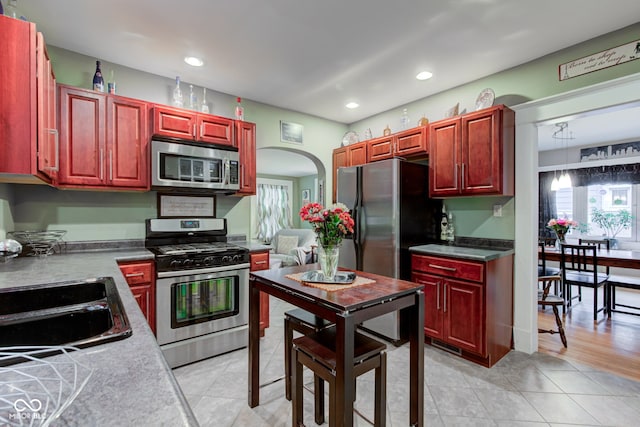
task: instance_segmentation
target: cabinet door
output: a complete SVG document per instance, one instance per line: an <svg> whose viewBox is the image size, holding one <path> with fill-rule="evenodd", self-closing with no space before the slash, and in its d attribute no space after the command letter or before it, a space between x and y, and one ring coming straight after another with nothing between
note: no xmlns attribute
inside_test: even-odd
<svg viewBox="0 0 640 427"><path fill-rule="evenodd" d="M348 152L348 166L354 166L361 165L367 163L367 147L366 143L360 143L348 147L347 154Z"/></svg>
<svg viewBox="0 0 640 427"><path fill-rule="evenodd" d="M37 33L37 80L38 136L37 140L38 150L38 171L51 179L55 179L59 167L58 150L57 112L56 93L56 82L55 78L42 33Z"/></svg>
<svg viewBox="0 0 640 427"><path fill-rule="evenodd" d="M156 334L155 319L155 305L154 296L155 292L153 284L147 284L143 285L129 286L134 297L154 334Z"/></svg>
<svg viewBox="0 0 640 427"><path fill-rule="evenodd" d="M196 114L188 111L162 106L155 106L153 109L153 134L158 135L172 137L189 140L195 140L196 134Z"/></svg>
<svg viewBox="0 0 640 427"><path fill-rule="evenodd" d="M443 196L458 195L460 191L459 165L460 147L460 119L450 119L441 121L434 123L429 126L429 180L430 196L435 197Z"/></svg>
<svg viewBox="0 0 640 427"><path fill-rule="evenodd" d="M396 142L395 143L394 155L406 157L413 157L422 156L427 154L427 137L428 133L426 127L422 126L406 130L395 135Z"/></svg>
<svg viewBox="0 0 640 427"><path fill-rule="evenodd" d="M371 162L381 160L388 159L393 157L394 149L394 143L395 137L391 136L384 136L379 138L373 139L366 142L367 146L367 162Z"/></svg>
<svg viewBox="0 0 640 427"><path fill-rule="evenodd" d="M462 191L466 194L493 194L502 192L502 154L500 110L490 109L462 116L462 145L461 161Z"/></svg>
<svg viewBox="0 0 640 427"><path fill-rule="evenodd" d="M240 167L240 189L237 194L246 195L256 195L256 164L255 131L256 127L253 123L237 121L235 135L236 145L239 151Z"/></svg>
<svg viewBox="0 0 640 427"><path fill-rule="evenodd" d="M36 125L37 114L36 103L36 33L34 24L0 15L0 172L12 174L32 174L36 172L36 154L37 150Z"/></svg>
<svg viewBox="0 0 640 427"><path fill-rule="evenodd" d="M333 151L333 180L332 199L334 203L336 200L337 176L337 171L339 167L348 167L347 147L341 147Z"/></svg>
<svg viewBox="0 0 640 427"><path fill-rule="evenodd" d="M148 103L141 101L115 96L107 96L107 146L106 155L108 174L108 184L112 186L136 188L147 190L149 186L147 146L148 142L147 125L147 113Z"/></svg>
<svg viewBox="0 0 640 427"><path fill-rule="evenodd" d="M222 117L207 115L198 115L197 120L198 140L204 142L230 146L234 146L234 120Z"/></svg>
<svg viewBox="0 0 640 427"><path fill-rule="evenodd" d="M424 333L432 338L443 339L443 320L442 301L443 279L440 277L413 272L411 280L424 286L424 310L425 314L424 325Z"/></svg>
<svg viewBox="0 0 640 427"><path fill-rule="evenodd" d="M60 168L58 176L58 184L64 184L88 186L103 186L105 181L105 101L106 95L96 92L64 86L59 86L59 94Z"/></svg>
<svg viewBox="0 0 640 427"><path fill-rule="evenodd" d="M456 347L485 356L486 350L484 335L485 322L484 309L484 285L453 280L445 278L444 285L444 294L443 307L445 340Z"/></svg>

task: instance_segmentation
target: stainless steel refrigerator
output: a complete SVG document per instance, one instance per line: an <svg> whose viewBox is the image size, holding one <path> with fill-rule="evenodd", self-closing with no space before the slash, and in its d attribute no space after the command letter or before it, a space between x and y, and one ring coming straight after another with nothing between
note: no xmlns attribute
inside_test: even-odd
<svg viewBox="0 0 640 427"><path fill-rule="evenodd" d="M410 280L410 255L408 248L415 245L439 242L442 201L428 198L428 166L398 159L391 159L353 167L338 169L336 199L350 208L356 224L353 235L344 239L340 251L339 266L401 279ZM401 312L396 312L364 322L363 327L397 344L404 342L407 338L406 330L403 326L404 318Z"/></svg>

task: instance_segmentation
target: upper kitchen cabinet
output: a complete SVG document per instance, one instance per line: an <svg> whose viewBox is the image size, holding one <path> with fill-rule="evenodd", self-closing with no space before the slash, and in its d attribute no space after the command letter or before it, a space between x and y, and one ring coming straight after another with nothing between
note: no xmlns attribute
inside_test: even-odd
<svg viewBox="0 0 640 427"><path fill-rule="evenodd" d="M360 165L367 163L367 143L365 142L358 143L338 148L333 151L333 201L336 202L337 170L341 167L347 167Z"/></svg>
<svg viewBox="0 0 640 427"><path fill-rule="evenodd" d="M162 136L187 140L233 146L234 144L234 121L228 118L206 114L198 113L187 110L159 105L154 105L152 114L153 118L152 131L153 135Z"/></svg>
<svg viewBox="0 0 640 427"><path fill-rule="evenodd" d="M238 148L239 153L240 181L240 188L236 195L256 195L256 124L242 121L235 121L235 141L234 145Z"/></svg>
<svg viewBox="0 0 640 427"><path fill-rule="evenodd" d="M428 134L426 126L421 126L403 131L395 134L366 141L367 147L367 162L372 162L380 160L389 159L397 156L406 157L419 157L427 155L427 136Z"/></svg>
<svg viewBox="0 0 640 427"><path fill-rule="evenodd" d="M504 105L494 107L429 124L429 184L431 197L441 197L487 195L498 195L513 196L515 188L514 177L515 113Z"/></svg>
<svg viewBox="0 0 640 427"><path fill-rule="evenodd" d="M57 183L60 187L108 189L149 190L147 143L148 145L148 104L143 101L66 86L59 85L60 168Z"/></svg>
<svg viewBox="0 0 640 427"><path fill-rule="evenodd" d="M57 172L57 142L55 77L48 56L42 34L36 32L35 24L10 18L0 15L0 55L2 65L0 67L0 97L0 181L9 182L18 182L50 183Z"/></svg>

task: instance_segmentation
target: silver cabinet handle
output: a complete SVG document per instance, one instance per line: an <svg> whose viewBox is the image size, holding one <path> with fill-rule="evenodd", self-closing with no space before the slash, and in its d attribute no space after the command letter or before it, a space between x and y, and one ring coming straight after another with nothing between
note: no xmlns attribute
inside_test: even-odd
<svg viewBox="0 0 640 427"><path fill-rule="evenodd" d="M204 123L205 122L201 123L200 130L200 135L201 137L204 133Z"/></svg>
<svg viewBox="0 0 640 427"><path fill-rule="evenodd" d="M439 269L454 272L456 271L456 268L449 267L432 264L429 264L429 267L437 269Z"/></svg>
<svg viewBox="0 0 640 427"><path fill-rule="evenodd" d="M128 278L133 277L137 277L144 276L144 272L138 272L136 273L129 273L124 276Z"/></svg>
<svg viewBox="0 0 640 427"><path fill-rule="evenodd" d="M196 125L194 122L193 127L193 131L192 129L193 137L196 138L197 138L196 130L197 128L196 129Z"/></svg>
<svg viewBox="0 0 640 427"><path fill-rule="evenodd" d="M436 296L437 304L437 310L440 310L440 283L442 283L438 281L436 285L437 289L437 298Z"/></svg>
<svg viewBox="0 0 640 427"><path fill-rule="evenodd" d="M465 187L465 165L463 162L461 165L461 180L462 184L461 188L464 189Z"/></svg>
<svg viewBox="0 0 640 427"><path fill-rule="evenodd" d="M100 163L100 180L103 180L104 178L104 149L100 149L99 159Z"/></svg>
<svg viewBox="0 0 640 427"><path fill-rule="evenodd" d="M265 264L268 262L266 261L255 261L254 264L259 265Z"/></svg>
<svg viewBox="0 0 640 427"><path fill-rule="evenodd" d="M48 133L53 135L56 137L54 138L55 144L55 165L52 167L46 168L53 171L59 171L59 133L57 129L48 129Z"/></svg>
<svg viewBox="0 0 640 427"><path fill-rule="evenodd" d="M444 291L443 299L444 301L443 306L443 310L446 314L447 310L447 284L445 281L444 286Z"/></svg>
<svg viewBox="0 0 640 427"><path fill-rule="evenodd" d="M113 150L109 150L109 180L112 181L113 181Z"/></svg>

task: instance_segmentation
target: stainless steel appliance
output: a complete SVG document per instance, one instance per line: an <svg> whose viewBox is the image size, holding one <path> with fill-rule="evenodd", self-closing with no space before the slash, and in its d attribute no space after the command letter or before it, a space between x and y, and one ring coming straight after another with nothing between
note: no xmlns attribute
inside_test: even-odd
<svg viewBox="0 0 640 427"><path fill-rule="evenodd" d="M340 252L339 266L383 275L395 278L410 279L410 255L408 248L415 245L439 242L442 201L428 198L428 166L420 164L407 162L400 159L391 159L353 167L338 169L337 182L337 200L350 208L356 224L353 235L344 240ZM364 322L363 327L394 342L399 343L408 339L403 332L403 313L395 312Z"/></svg>
<svg viewBox="0 0 640 427"><path fill-rule="evenodd" d="M248 249L226 243L226 220L214 218L147 219L145 246L155 254L156 274L156 296L157 340L170 367L179 366L247 346L248 340L248 294L250 258Z"/></svg>
<svg viewBox="0 0 640 427"><path fill-rule="evenodd" d="M172 189L177 190L211 190L232 193L239 190L239 155L237 149L223 149L211 144L178 142L153 139L151 145L152 188L164 190Z"/></svg>

